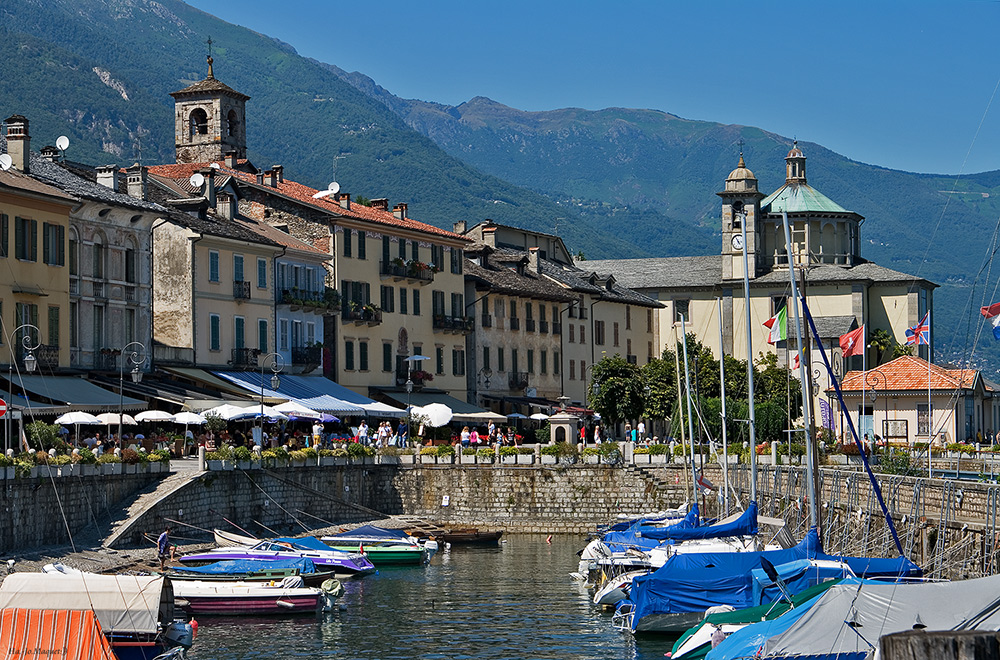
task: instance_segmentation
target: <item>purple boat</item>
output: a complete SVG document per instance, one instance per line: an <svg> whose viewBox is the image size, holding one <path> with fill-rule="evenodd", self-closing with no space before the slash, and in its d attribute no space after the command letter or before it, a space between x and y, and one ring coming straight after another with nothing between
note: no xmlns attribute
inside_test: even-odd
<svg viewBox="0 0 1000 660"><path fill-rule="evenodd" d="M251 547L222 547L199 553L182 556L179 560L183 564L196 566L224 560L252 559L265 560L309 558L316 566L335 571L336 577L352 577L365 575L375 571L375 565L362 553L351 553L334 549L312 536L302 538L279 538L263 541Z"/></svg>

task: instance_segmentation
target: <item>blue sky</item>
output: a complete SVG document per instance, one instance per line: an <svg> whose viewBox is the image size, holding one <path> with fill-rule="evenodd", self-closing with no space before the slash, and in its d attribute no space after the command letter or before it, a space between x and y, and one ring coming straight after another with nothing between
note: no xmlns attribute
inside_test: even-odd
<svg viewBox="0 0 1000 660"><path fill-rule="evenodd" d="M288 42L303 55L366 74L395 95L455 105L479 95L521 109L632 107L657 109L687 118L749 125L823 145L856 160L908 171L956 174L1000 169L1000 95L992 99L1000 77L996 40L1000 3L990 0L955 0L948 2L683 2L619 0L615 2L439 0L412 1L272 0L191 0L190 4L226 20Z"/></svg>

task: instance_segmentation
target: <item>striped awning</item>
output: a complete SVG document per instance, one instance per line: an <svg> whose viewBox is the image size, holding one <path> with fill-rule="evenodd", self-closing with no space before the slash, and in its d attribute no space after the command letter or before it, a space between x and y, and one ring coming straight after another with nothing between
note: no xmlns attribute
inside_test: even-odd
<svg viewBox="0 0 1000 660"><path fill-rule="evenodd" d="M6 658L29 659L44 658L48 660L117 660L108 642L93 611L82 611L9 608L0 612L0 647L6 654Z"/></svg>
<svg viewBox="0 0 1000 660"><path fill-rule="evenodd" d="M265 373L262 381L261 373L252 371L232 372L216 371L215 375L243 389L248 393L259 397L262 391L265 397L278 397L293 401L314 411L345 415L365 415L365 410L359 406L317 391L288 376L279 376L280 384L276 390L271 388L271 373Z"/></svg>

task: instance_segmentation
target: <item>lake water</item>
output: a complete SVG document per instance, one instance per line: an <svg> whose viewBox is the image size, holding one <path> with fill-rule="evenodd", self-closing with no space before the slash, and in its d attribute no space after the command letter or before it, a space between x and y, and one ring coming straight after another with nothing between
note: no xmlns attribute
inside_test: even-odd
<svg viewBox="0 0 1000 660"><path fill-rule="evenodd" d="M193 660L231 660L251 658L426 659L610 659L649 660L662 657L673 645L664 640L635 638L612 629L610 615L591 606L589 592L568 576L578 566L576 553L585 543L580 536L554 536L550 546L541 535L509 535L500 548L454 548L449 552L439 552L427 567L391 568L358 580L345 581L346 593L339 601L346 609L316 617L244 618L200 617L198 639L188 656Z"/></svg>

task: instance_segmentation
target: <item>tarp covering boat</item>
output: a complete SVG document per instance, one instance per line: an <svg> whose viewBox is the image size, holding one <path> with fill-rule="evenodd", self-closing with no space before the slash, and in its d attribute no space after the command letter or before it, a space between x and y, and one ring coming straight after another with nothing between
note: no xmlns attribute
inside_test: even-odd
<svg viewBox="0 0 1000 660"><path fill-rule="evenodd" d="M207 575L232 574L236 575L249 574L261 571L286 570L296 570L302 574L310 574L316 572L314 562L308 558L289 558L287 559L261 560L255 559L225 560L202 566L194 567L189 566L175 567L170 570L180 573L193 573Z"/></svg>
<svg viewBox="0 0 1000 660"><path fill-rule="evenodd" d="M843 584L832 588L792 626L782 633L769 638L764 646L764 656L781 656L810 655L816 657L844 657L848 654L868 651L869 647L864 638L876 645L881 636L913 629L922 626L928 631L963 630L1000 630L1000 575L963 581L907 584Z"/></svg>
<svg viewBox="0 0 1000 660"><path fill-rule="evenodd" d="M295 547L308 550L330 552L336 552L333 548L315 537L303 537L299 538L285 537L272 539L272 543L287 543Z"/></svg>
<svg viewBox="0 0 1000 660"><path fill-rule="evenodd" d="M95 612L103 630L107 633L157 633L159 621L172 621L174 597L171 585L161 576L142 576L52 573L15 573L5 577L0 585L0 609L17 608L35 610L48 610L56 606L66 610Z"/></svg>
<svg viewBox="0 0 1000 660"><path fill-rule="evenodd" d="M359 539L365 539L373 542L384 541L409 541L410 536L401 530L381 528L373 525L367 524L352 530L332 535L326 538L333 540L341 538L354 540Z"/></svg>
<svg viewBox="0 0 1000 660"><path fill-rule="evenodd" d="M665 527L652 524L650 520L642 519L633 522L618 529L619 525L614 526L612 530L603 535L602 541L613 550L618 550L624 547L631 547L648 550L660 545L662 538L653 536L653 532L660 532L678 527L694 528L699 525L699 511L696 503L683 519L678 520L672 525Z"/></svg>
<svg viewBox="0 0 1000 660"><path fill-rule="evenodd" d="M15 660L44 658L48 660L116 660L109 643L92 611L11 608L3 610L0 616L0 651L6 659Z"/></svg>
<svg viewBox="0 0 1000 660"><path fill-rule="evenodd" d="M730 522L713 525L699 526L697 519L691 521L688 516L680 523L666 527L642 530L641 535L646 538L661 540L669 539L678 541L685 540L720 538L743 536L752 536L758 534L757 509L757 502L751 502L744 513L738 518Z"/></svg>

